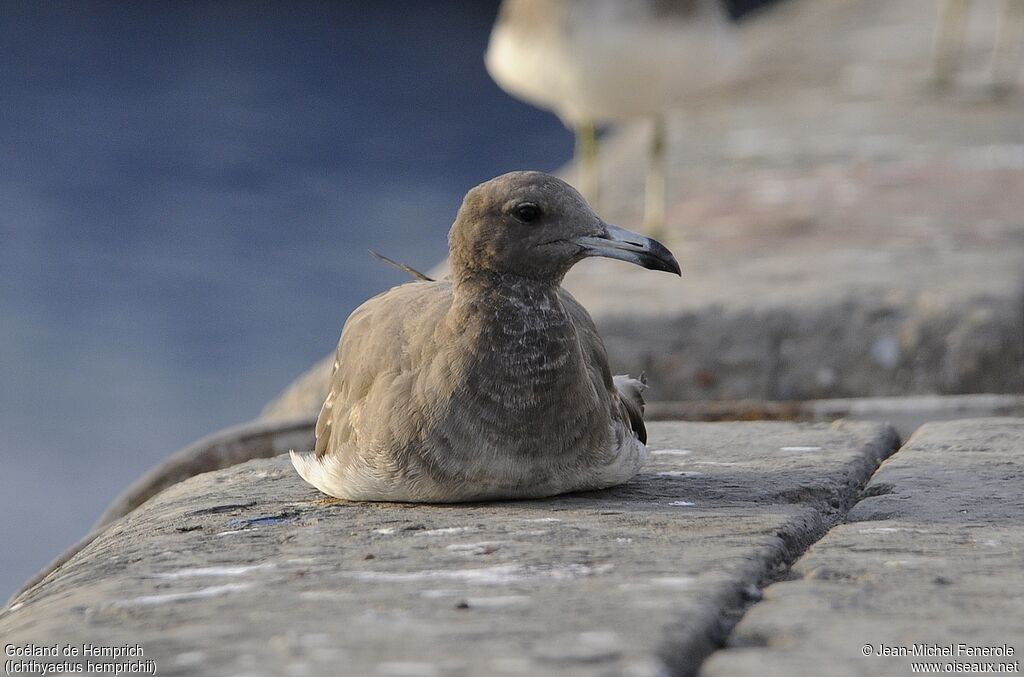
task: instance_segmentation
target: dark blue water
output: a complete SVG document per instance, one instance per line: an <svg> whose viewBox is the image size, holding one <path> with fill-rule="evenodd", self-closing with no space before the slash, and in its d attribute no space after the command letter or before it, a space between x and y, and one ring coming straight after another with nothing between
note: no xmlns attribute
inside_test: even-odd
<svg viewBox="0 0 1024 677"><path fill-rule="evenodd" d="M254 417L265 402L335 343L346 316L361 300L404 279L366 254L371 247L421 269L432 266L445 254L445 234L466 188L512 168L557 168L571 153L571 138L554 117L518 103L501 92L486 75L481 59L497 2L417 0L331 3L43 3L27 0L0 4L0 558L0 598L85 532L113 496L161 458L207 433Z"/></svg>

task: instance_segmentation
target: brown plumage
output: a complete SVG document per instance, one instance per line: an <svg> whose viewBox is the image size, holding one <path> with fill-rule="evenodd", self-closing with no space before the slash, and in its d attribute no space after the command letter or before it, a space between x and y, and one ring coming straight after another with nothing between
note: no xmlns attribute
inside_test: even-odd
<svg viewBox="0 0 1024 677"><path fill-rule="evenodd" d="M338 348L329 392L318 421L315 451L291 456L301 476L325 493L345 499L442 502L547 496L568 491L600 488L624 482L635 474L646 456L641 381L612 376L603 344L588 313L559 283L571 266L587 256L610 256L655 269L679 272L674 258L660 243L603 223L570 185L540 172L514 172L480 185L467 194L449 236L452 273L449 280L412 282L394 288L364 303L348 318Z"/></svg>

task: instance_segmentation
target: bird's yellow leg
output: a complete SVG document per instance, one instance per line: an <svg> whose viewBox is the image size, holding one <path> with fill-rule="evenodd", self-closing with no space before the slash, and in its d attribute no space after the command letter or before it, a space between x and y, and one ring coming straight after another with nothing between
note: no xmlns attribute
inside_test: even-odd
<svg viewBox="0 0 1024 677"><path fill-rule="evenodd" d="M574 132L576 144L575 150L577 170L579 178L579 189L581 193L595 211L599 211L600 189L599 155L596 125L591 119L576 124Z"/></svg>
<svg viewBox="0 0 1024 677"><path fill-rule="evenodd" d="M967 0L940 0L939 13L934 42L932 84L939 91L948 89L954 78L961 54L966 23Z"/></svg>
<svg viewBox="0 0 1024 677"><path fill-rule="evenodd" d="M647 233L656 238L662 237L665 226L666 213L667 155L667 133L665 116L660 114L655 116L653 120L648 162L648 169L645 194L644 228Z"/></svg>
<svg viewBox="0 0 1024 677"><path fill-rule="evenodd" d="M994 96L999 97L1009 94L1013 89L1016 83L1020 66L1021 46L1024 41L1024 0L1003 0L1003 13L997 25L996 40L992 56L991 76Z"/></svg>

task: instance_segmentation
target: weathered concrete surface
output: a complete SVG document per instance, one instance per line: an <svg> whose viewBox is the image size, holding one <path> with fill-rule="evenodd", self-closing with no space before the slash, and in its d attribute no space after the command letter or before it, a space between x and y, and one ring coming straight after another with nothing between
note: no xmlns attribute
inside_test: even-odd
<svg viewBox="0 0 1024 677"><path fill-rule="evenodd" d="M125 515L166 488L199 474L229 467L252 459L273 457L293 449L311 449L315 441L315 418L259 420L225 429L203 438L173 454L139 478L109 505L90 532L64 551L20 587L13 595L13 599L71 559L103 532L108 524Z"/></svg>
<svg viewBox="0 0 1024 677"><path fill-rule="evenodd" d="M926 425L880 469L866 488L865 497L849 513L848 522L833 529L794 565L792 579L766 588L763 600L751 607L730 638L730 648L713 654L701 674L706 676L785 675L911 675L911 662L970 663L1014 663L1019 674L1024 659L1024 434L1024 419L978 419ZM880 645L911 648L913 644L945 645L961 643L974 646L1012 646L1015 655L1002 657L939 656L930 658L877 655ZM873 656L861 655L869 643Z"/></svg>
<svg viewBox="0 0 1024 677"><path fill-rule="evenodd" d="M0 618L0 634L6 643L140 644L162 674L258 675L587 674L656 674L667 664L676 674L689 674L722 639L745 601L844 515L879 462L893 450L897 441L890 427L866 423L801 425L782 423L697 424L653 422L650 429L655 454L641 477L618 489L537 501L449 506L344 503L325 499L300 481L285 458L259 460L193 478L173 486L112 525L81 552L20 598Z"/></svg>
<svg viewBox="0 0 1024 677"><path fill-rule="evenodd" d="M921 425L930 421L989 416L1024 416L1024 395L975 394L954 396L927 396L892 398L870 398L777 402L752 401L682 402L660 402L649 404L645 416L649 420L695 421L760 420L765 421L828 422L840 420L885 422L892 426L901 439L906 439ZM169 486L200 473L224 468L256 458L269 458L289 449L307 449L313 447L315 418L283 418L279 415L294 408L310 408L287 395L269 405L259 420L229 428L204 438L176 453L149 471L110 504L91 532L63 552L22 586L14 596L32 586L76 554L96 537L108 523L123 516ZM301 377L294 389L297 397L307 397L311 391ZM327 374L314 367L308 374L312 379Z"/></svg>
<svg viewBox="0 0 1024 677"><path fill-rule="evenodd" d="M906 439L920 426L929 421L988 416L1024 416L1024 395L977 394L954 396L927 396L892 398L870 398L777 402L749 401L731 402L662 402L649 404L645 415L648 420L699 421L752 420L806 422L828 422L840 420L885 422L892 426L901 439ZM282 419L278 414L296 404L289 396L272 403L261 419L224 430L204 438L176 453L148 472L111 503L91 532L62 553L21 587L14 596L34 585L85 547L112 521L123 516L169 486L201 473L224 468L256 458L269 458L289 449L307 449L313 447L315 417ZM297 392L307 395L310 390L299 386ZM319 377L320 372L314 368L309 376Z"/></svg>
<svg viewBox="0 0 1024 677"><path fill-rule="evenodd" d="M225 429L201 439L172 455L141 477L111 503L98 521L96 527L101 527L131 511L167 487L199 474L228 467L257 458L268 458L282 454L294 449L312 449L315 442L315 418L301 417L294 419L269 422L259 420Z"/></svg>

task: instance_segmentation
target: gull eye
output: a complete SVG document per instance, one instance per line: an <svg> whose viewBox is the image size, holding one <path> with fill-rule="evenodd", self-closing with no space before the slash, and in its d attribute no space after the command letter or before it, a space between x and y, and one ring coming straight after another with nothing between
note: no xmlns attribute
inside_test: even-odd
<svg viewBox="0 0 1024 677"><path fill-rule="evenodd" d="M513 210L513 214L516 219L524 223L532 223L539 220L542 213L540 208L537 204L530 202L524 202L516 205Z"/></svg>

